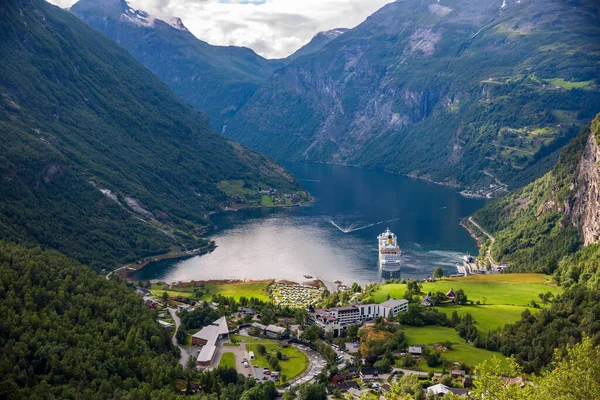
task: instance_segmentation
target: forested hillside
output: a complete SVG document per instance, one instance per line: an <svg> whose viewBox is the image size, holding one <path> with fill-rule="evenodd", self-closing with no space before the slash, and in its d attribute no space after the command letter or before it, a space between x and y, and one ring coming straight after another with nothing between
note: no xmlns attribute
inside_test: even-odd
<svg viewBox="0 0 600 400"><path fill-rule="evenodd" d="M247 190L269 187L288 192L300 190L298 184L289 173L269 159L230 142L209 130L206 117L175 97L169 88L115 43L87 26L71 14L40 0L9 0L0 4L0 127L3 135L0 144L0 228L3 238L31 245L39 244L51 247L94 267L107 267L175 249L203 247L206 243L200 237L210 224L205 214L244 200L219 189L232 180Z"/></svg>
<svg viewBox="0 0 600 400"><path fill-rule="evenodd" d="M448 184L476 187L483 190L499 180L514 188L530 182L550 169L556 158L552 154L576 135L580 127L588 123L600 108L600 27L596 22L600 16L596 2L591 0L484 0L414 0L391 2L361 24L328 43L323 50L300 58L275 73L269 83L260 88L228 125L225 133L236 140L278 158L347 163L417 176Z"/></svg>
<svg viewBox="0 0 600 400"><path fill-rule="evenodd" d="M552 273L556 270L562 257L575 252L582 244L591 244L598 241L598 231L600 227L596 211L600 205L598 198L599 173L600 169L598 165L600 150L597 139L600 134L600 115L587 127L563 149L558 162L551 172L524 188L495 202L489 204L473 216L474 220L495 237L495 241L490 243L492 258L498 262L509 262L512 271L537 271Z"/></svg>
<svg viewBox="0 0 600 400"><path fill-rule="evenodd" d="M210 124L216 131L222 131L227 119L234 115L275 70L283 65L282 61L264 59L250 49L232 46L213 46L196 38L186 29L181 20L165 21L152 17L143 11L133 10L124 0L80 0L69 10L93 28L103 33L123 47L133 56L162 80L179 96L195 108L207 114L210 118Z"/></svg>
<svg viewBox="0 0 600 400"><path fill-rule="evenodd" d="M42 398L81 398L112 399L122 397L126 393L137 398L174 392L174 380L184 374L178 363L177 350L173 347L168 333L155 322L156 315L144 307L138 296L122 284L106 280L86 267L54 251L31 250L0 241L0 398L9 399Z"/></svg>
<svg viewBox="0 0 600 400"><path fill-rule="evenodd" d="M600 223L597 210L600 205L599 193L600 151L600 115L563 150L558 163L550 173L515 193L488 205L474 215L474 219L495 237L495 242L486 244L491 246L491 255L497 261L508 262L512 271L538 271L553 274L556 282L565 288L564 293L551 300L550 305L534 315L526 310L519 322L478 341L476 345L500 352L508 356L514 354L518 362L524 366L526 372L540 372L550 364L555 349L564 349L565 345L580 342L585 335L590 336L594 345L600 345L600 325L598 317L600 310L600 246L598 234Z"/></svg>

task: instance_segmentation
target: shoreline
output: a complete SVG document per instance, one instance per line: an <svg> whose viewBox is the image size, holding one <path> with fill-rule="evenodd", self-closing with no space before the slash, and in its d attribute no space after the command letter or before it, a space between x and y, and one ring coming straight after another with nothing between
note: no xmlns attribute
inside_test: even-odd
<svg viewBox="0 0 600 400"><path fill-rule="evenodd" d="M459 224L462 228L466 230L469 234L476 242L478 248L482 248L481 240L480 239L473 231L473 229L464 221L468 221L467 219L463 219Z"/></svg>

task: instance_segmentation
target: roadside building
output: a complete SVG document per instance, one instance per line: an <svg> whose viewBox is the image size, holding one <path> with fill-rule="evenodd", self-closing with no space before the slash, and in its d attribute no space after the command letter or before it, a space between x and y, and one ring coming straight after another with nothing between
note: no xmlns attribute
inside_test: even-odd
<svg viewBox="0 0 600 400"><path fill-rule="evenodd" d="M266 327L264 331L266 336L270 338L282 338L285 336L286 330L285 328L273 325L270 325Z"/></svg>
<svg viewBox="0 0 600 400"><path fill-rule="evenodd" d="M456 395L463 397L468 395L467 389L461 388L454 388L446 386L442 384L438 384L431 386L426 389L428 395L432 394L438 397L442 397L450 393Z"/></svg>
<svg viewBox="0 0 600 400"><path fill-rule="evenodd" d="M196 346L202 346L197 357L197 364L200 366L208 366L212 364L216 351L217 342L220 340L227 339L229 335L229 329L225 317L221 317L210 325L203 328L192 336L192 344Z"/></svg>
<svg viewBox="0 0 600 400"><path fill-rule="evenodd" d="M158 322L163 328L169 330L174 328L173 324L170 323L159 319Z"/></svg>
<svg viewBox="0 0 600 400"><path fill-rule="evenodd" d="M254 315L255 313L255 311L251 308L240 308L239 310L240 314L245 315Z"/></svg>
<svg viewBox="0 0 600 400"><path fill-rule="evenodd" d="M466 375L466 372L463 370L451 370L450 373L453 379L462 378Z"/></svg>

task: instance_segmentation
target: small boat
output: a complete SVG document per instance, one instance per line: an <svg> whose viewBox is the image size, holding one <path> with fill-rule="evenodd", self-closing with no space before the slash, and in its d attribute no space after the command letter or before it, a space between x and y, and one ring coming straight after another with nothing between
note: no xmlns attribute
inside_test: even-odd
<svg viewBox="0 0 600 400"><path fill-rule="evenodd" d="M313 279L313 276L309 275L304 275L304 278L309 279Z"/></svg>

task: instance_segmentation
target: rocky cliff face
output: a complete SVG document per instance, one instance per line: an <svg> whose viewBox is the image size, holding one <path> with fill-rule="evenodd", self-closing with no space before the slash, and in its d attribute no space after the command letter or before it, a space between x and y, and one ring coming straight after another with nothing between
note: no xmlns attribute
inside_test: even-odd
<svg viewBox="0 0 600 400"><path fill-rule="evenodd" d="M573 185L574 194L570 200L566 210L574 226L580 230L583 241L586 246L600 241L600 146L597 138L600 134L600 116L594 122L581 159Z"/></svg>

